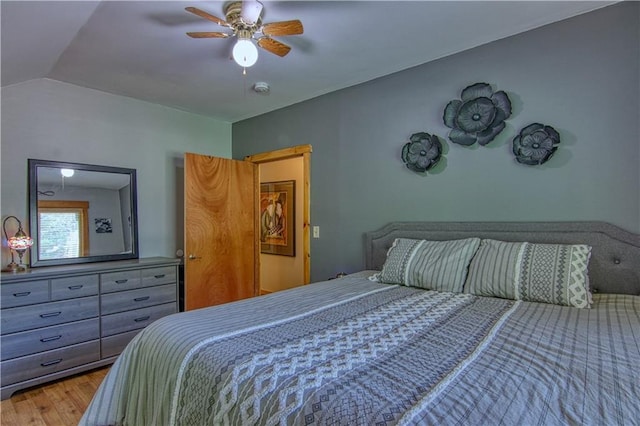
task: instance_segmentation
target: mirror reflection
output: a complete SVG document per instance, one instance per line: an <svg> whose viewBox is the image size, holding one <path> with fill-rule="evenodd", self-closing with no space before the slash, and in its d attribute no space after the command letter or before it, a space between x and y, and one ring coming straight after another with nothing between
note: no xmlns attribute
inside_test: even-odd
<svg viewBox="0 0 640 426"><path fill-rule="evenodd" d="M103 166L95 166L82 164L49 162L42 160L30 160L30 169L31 229L35 229L34 236L35 243L32 249L32 266L37 266L95 261L137 258L135 218L135 170Z"/></svg>

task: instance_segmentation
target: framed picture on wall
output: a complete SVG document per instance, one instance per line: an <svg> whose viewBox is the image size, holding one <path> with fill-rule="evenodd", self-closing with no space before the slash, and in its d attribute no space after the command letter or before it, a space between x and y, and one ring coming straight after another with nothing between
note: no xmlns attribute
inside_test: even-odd
<svg viewBox="0 0 640 426"><path fill-rule="evenodd" d="M94 218L96 234L97 233L112 233L112 223L110 218Z"/></svg>
<svg viewBox="0 0 640 426"><path fill-rule="evenodd" d="M295 256L295 181L291 181L269 182L261 183L260 187L260 231L261 253L288 256Z"/></svg>

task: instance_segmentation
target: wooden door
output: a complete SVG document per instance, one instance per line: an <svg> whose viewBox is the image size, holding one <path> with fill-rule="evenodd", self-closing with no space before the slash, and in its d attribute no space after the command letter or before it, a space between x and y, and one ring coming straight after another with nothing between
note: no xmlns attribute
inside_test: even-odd
<svg viewBox="0 0 640 426"><path fill-rule="evenodd" d="M259 288L259 248L257 235L258 223L258 166L249 162L185 153L185 311L256 296Z"/></svg>

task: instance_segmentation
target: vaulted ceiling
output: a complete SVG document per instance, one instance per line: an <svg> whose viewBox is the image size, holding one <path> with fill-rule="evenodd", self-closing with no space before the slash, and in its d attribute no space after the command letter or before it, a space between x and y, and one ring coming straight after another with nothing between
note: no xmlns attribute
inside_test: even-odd
<svg viewBox="0 0 640 426"><path fill-rule="evenodd" d="M0 2L1 22L1 81L3 87L32 79L47 78L164 105L230 122L241 120L430 61L614 3L587 1L264 1L263 22L301 19L305 34L275 38L292 47L291 52L283 58L260 49L258 62L243 75L242 69L230 59L234 39L193 39L184 34L189 31L225 31L216 24L185 11L185 7L194 6L224 19L224 1L4 1ZM272 91L267 95L257 93L251 89L256 82L268 82Z"/></svg>

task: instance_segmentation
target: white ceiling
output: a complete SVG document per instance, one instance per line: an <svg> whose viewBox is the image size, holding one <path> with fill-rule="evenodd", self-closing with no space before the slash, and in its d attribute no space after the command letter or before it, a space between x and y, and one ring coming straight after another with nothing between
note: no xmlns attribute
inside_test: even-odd
<svg viewBox="0 0 640 426"><path fill-rule="evenodd" d="M106 172L102 172L86 170L74 170L73 176L67 177L63 177L60 168L46 167L37 167L37 175L38 189L64 188L64 186L96 188L114 190L118 190L130 184L130 175L124 173Z"/></svg>
<svg viewBox="0 0 640 426"><path fill-rule="evenodd" d="M231 122L238 121L427 62L480 45L605 6L614 2L580 1L350 1L264 1L263 23L300 18L305 30L303 35L275 38L291 46L292 50L284 59L260 49L259 61L243 76L241 68L229 59L234 39L192 39L185 35L186 31L219 31L225 29L183 10L188 6L194 6L224 19L222 1L6 1L0 2L1 22L1 82L3 87L36 78L48 78L147 101ZM250 89L257 80L270 83L271 93L266 95L257 94Z"/></svg>

